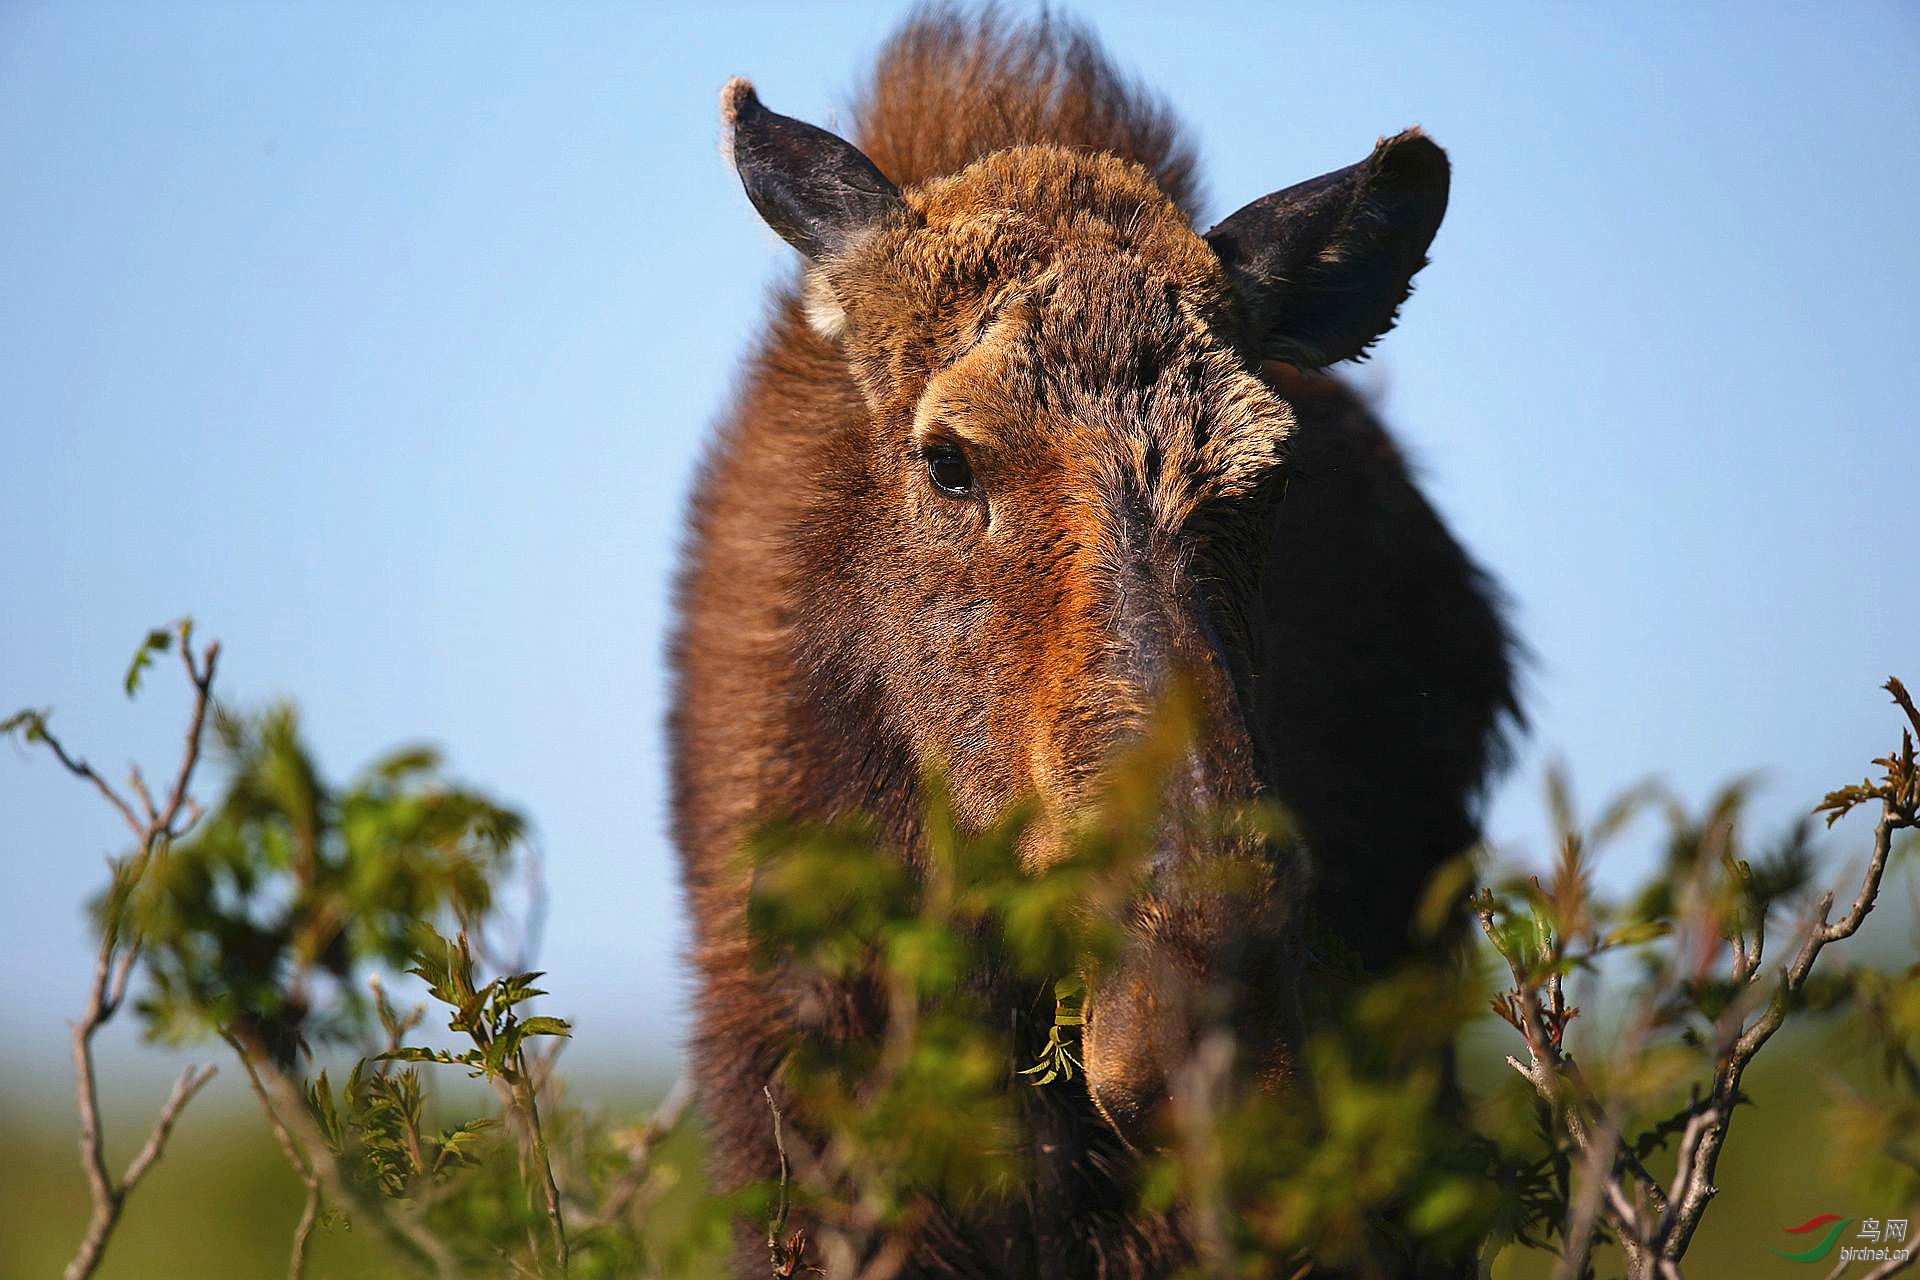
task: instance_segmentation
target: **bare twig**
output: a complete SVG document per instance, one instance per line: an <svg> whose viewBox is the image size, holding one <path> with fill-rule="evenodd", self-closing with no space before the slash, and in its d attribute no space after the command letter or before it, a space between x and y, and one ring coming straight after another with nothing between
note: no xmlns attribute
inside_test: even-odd
<svg viewBox="0 0 1920 1280"><path fill-rule="evenodd" d="M304 1275L308 1243L317 1220L321 1202L318 1181L309 1177L306 1184L306 1194L301 1216L295 1227L289 1261L288 1280L301 1280Z"/></svg>
<svg viewBox="0 0 1920 1280"><path fill-rule="evenodd" d="M213 1065L189 1068L176 1083L147 1139L116 1186L104 1167L96 1109L83 1115L82 1154L94 1203L88 1227L75 1256L64 1273L66 1280L76 1280L91 1275L98 1265L127 1198L163 1152L178 1117L192 1099L217 1072ZM92 1090L91 1061L86 1062L86 1089Z"/></svg>
<svg viewBox="0 0 1920 1280"><path fill-rule="evenodd" d="M34 738L44 743L63 767L78 778L91 784L120 815L137 838L143 839L149 832L149 824L142 822L133 809L86 761L70 754L56 736L41 722L35 726Z"/></svg>
<svg viewBox="0 0 1920 1280"><path fill-rule="evenodd" d="M149 1170L161 1154L181 1111L217 1072L217 1066L207 1065L188 1068L177 1082L146 1141L129 1165L122 1179L122 1195L131 1190Z"/></svg>
<svg viewBox="0 0 1920 1280"><path fill-rule="evenodd" d="M303 1183L307 1194L301 1217L295 1227L289 1261L289 1280L299 1280L304 1273L307 1246L321 1206L320 1183L312 1162L304 1154L282 1120L248 1052L236 1037L230 1034L223 1036L239 1058L268 1125L290 1166Z"/></svg>
<svg viewBox="0 0 1920 1280"><path fill-rule="evenodd" d="M1910 1249L1905 1251L1906 1256L1898 1259L1891 1258L1878 1264L1872 1269L1862 1274L1859 1280L1884 1280L1912 1267L1916 1259L1914 1251Z"/></svg>
<svg viewBox="0 0 1920 1280"><path fill-rule="evenodd" d="M91 785L125 821L138 842L135 851L113 865L116 892L103 923L87 1006L72 1029L71 1053L80 1126L80 1152L92 1206L87 1229L65 1273L67 1280L83 1280L96 1270L130 1193L159 1158L182 1111L216 1071L212 1066L187 1070L168 1097L146 1141L117 1183L106 1167L92 1038L119 1010L140 956L141 938L123 935L118 896L136 884L152 859L185 832L180 820L187 807L187 793L201 755L205 721L219 653L218 642L210 643L197 662L185 624L179 627L181 657L194 692L194 704L174 786L164 809L156 808L137 766L130 772L130 783L145 817L84 761L71 753L37 713L29 720L29 740L42 742L68 772Z"/></svg>
<svg viewBox="0 0 1920 1280"><path fill-rule="evenodd" d="M280 1148L294 1170L304 1183L311 1185L314 1179L311 1163L300 1150L293 1137L281 1120L250 1055L237 1038L230 1035L225 1038L240 1059L250 1084Z"/></svg>
<svg viewBox="0 0 1920 1280"><path fill-rule="evenodd" d="M180 649L183 664L196 692L186 736L185 750L165 807L159 815L160 827L177 838L175 827L190 803L188 794L194 772L200 760L206 717L212 702L211 689L220 648L218 640L208 644L201 664L196 666L189 638L183 628Z"/></svg>
<svg viewBox="0 0 1920 1280"><path fill-rule="evenodd" d="M770 1086L763 1086L763 1092L772 1116L773 1136L779 1160L779 1196L775 1212L769 1224L767 1237L773 1274L777 1277L791 1274L794 1259L787 1257L784 1248L784 1233L790 1210L790 1165L782 1129L782 1113L771 1092Z"/></svg>
<svg viewBox="0 0 1920 1280"><path fill-rule="evenodd" d="M141 803L141 809L148 824L157 821L159 815L140 769L136 763L129 767L128 783Z"/></svg>
<svg viewBox="0 0 1920 1280"><path fill-rule="evenodd" d="M1234 1275L1234 1258L1227 1226L1230 1212L1225 1184L1228 1163L1221 1142L1221 1126L1236 1046L1232 1034L1218 1028L1207 1035L1193 1051L1175 1077L1173 1094L1180 1160L1189 1185L1186 1196L1193 1240L1198 1259L1198 1274L1217 1280Z"/></svg>
<svg viewBox="0 0 1920 1280"><path fill-rule="evenodd" d="M587 1227L607 1226L618 1222L634 1204L652 1173L652 1158L658 1143L679 1125L694 1096L691 1076L679 1077L643 1127L626 1145L626 1166L615 1179L593 1213L585 1222Z"/></svg>

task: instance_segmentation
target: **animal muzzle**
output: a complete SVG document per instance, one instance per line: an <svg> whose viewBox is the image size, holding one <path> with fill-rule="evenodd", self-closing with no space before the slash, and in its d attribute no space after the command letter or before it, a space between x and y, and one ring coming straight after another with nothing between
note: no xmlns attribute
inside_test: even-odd
<svg viewBox="0 0 1920 1280"><path fill-rule="evenodd" d="M1159 1121L1204 1047L1214 1061L1223 1042L1232 1046L1234 1082L1279 1087L1289 1077L1296 1031L1294 936L1306 878L1302 859L1252 816L1263 793L1256 751L1216 621L1197 593L1147 556L1137 556L1116 579L1113 613L1118 619L1109 673L1124 704L1182 708L1191 736L1158 778L1158 827L1144 889L1125 911L1125 942L1117 956L1089 975L1081 1045L1089 1092L1102 1115L1130 1144L1151 1146L1160 1130ZM1116 755L1133 744L1125 734L1103 748Z"/></svg>
<svg viewBox="0 0 1920 1280"><path fill-rule="evenodd" d="M1102 1116L1133 1146L1156 1146L1170 1134L1171 1109L1191 1071L1214 1068L1222 1044L1232 1046L1231 1087L1277 1091L1288 1086L1298 1039L1297 957L1286 892L1269 859L1244 854L1215 859L1226 867L1188 863L1185 869L1254 883L1193 889L1163 886L1135 905L1133 930L1119 957L1090 978L1081 1045L1089 1093Z"/></svg>

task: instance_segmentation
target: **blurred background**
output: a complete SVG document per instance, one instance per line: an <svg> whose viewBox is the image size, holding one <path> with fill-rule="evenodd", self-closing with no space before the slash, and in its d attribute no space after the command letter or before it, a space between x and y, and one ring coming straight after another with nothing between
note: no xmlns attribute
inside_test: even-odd
<svg viewBox="0 0 1920 1280"><path fill-rule="evenodd" d="M748 73L775 110L833 125L900 11L878 6L43 4L0 5L0 709L52 706L62 737L109 773L172 761L185 695L171 665L131 704L118 679L144 630L185 613L225 645L220 688L241 705L295 698L323 766L338 777L400 742L440 743L459 777L523 808L535 822L549 896L540 964L578 1036L568 1059L581 1086L619 1104L673 1077L685 1022L684 925L665 826L664 643L682 504L704 437L790 252L756 219L718 153L718 86ZM1399 328L1353 376L1378 396L1456 532L1505 587L1527 646L1530 733L1490 806L1488 836L1512 862L1543 852L1543 762L1565 759L1586 808L1651 772L1697 802L1732 774L1763 769L1756 816L1783 825L1886 748L1894 726L1880 680L1920 677L1920 599L1872 561L1912 533L1912 304L1920 279L1912 123L1920 114L1920 12L1911 5L1682 4L1626 13L1563 7L1107 3L1084 11L1118 61L1168 97L1200 146L1213 218L1263 193L1360 158L1378 136L1421 123L1455 164L1451 210ZM37 753L0 750L0 1026L0 1274L41 1274L70 1248L85 1202L72 1152L66 1021L81 1006L93 953L83 910L122 834L113 815ZM198 1160L273 1167L270 1139L257 1125L218 1136L244 1090L223 1078L183 1126L177 1150L104 1274L197 1274L200 1263L164 1264ZM127 1144L181 1059L115 1027L101 1046L110 1118ZM1860 939L1867 953L1910 956L1908 881ZM1773 1176L1783 1222L1824 1211L1811 1158ZM1654 840L1626 846L1607 874L1621 887L1647 866ZM1843 824L1829 846L1833 878L1865 836ZM260 1229L270 1258L285 1239L275 1208ZM243 1194L279 1195L263 1172Z"/></svg>

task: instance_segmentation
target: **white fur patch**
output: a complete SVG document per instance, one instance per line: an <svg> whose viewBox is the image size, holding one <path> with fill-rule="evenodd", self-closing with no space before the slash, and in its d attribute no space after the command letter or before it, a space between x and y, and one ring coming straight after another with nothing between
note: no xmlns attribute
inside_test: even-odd
<svg viewBox="0 0 1920 1280"><path fill-rule="evenodd" d="M803 307L806 318L813 329L827 339L837 341L844 335L847 323L845 311L830 285L818 270L807 271L803 297Z"/></svg>

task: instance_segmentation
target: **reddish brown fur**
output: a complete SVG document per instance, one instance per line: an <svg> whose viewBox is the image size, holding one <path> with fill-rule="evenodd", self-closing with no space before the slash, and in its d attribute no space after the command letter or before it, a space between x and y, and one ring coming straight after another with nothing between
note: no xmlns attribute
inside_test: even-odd
<svg viewBox="0 0 1920 1280"><path fill-rule="evenodd" d="M1340 382L1261 361L1226 272L1191 224L1193 162L1165 113L1119 81L1089 41L1069 31L936 16L920 18L888 48L859 112L856 143L902 191L908 211L783 291L698 483L680 584L673 722L675 830L695 932L696 1026L693 1057L722 1186L769 1177L778 1168L763 1094L797 1033L863 1035L875 1014L852 993L818 991L751 962L736 851L744 834L771 815L824 819L865 812L913 859L922 761L946 768L963 819L984 823L1029 792L1053 815L1070 814L1177 668L1197 672L1209 735L1193 769L1195 803L1275 795L1298 814L1313 855L1313 891L1327 919L1376 964L1404 951L1404 922L1425 872L1473 838L1472 805L1512 702L1505 635L1482 579L1422 498L1380 423ZM1080 1089L1026 1091L1027 1121L1043 1158L1024 1199L934 1218L907 1274L1107 1276L1167 1275L1185 1256L1177 1220L1130 1213L1129 1153L1116 1132L1160 1085L1138 1046L1170 1033L1117 996L1087 1031L1101 1104ZM1188 953L1204 980L1206 941L1234 932L1270 944L1237 1025L1270 1075L1284 1073L1289 946L1307 890L1292 865L1277 862L1260 892L1228 902L1150 895L1138 908L1144 974ZM927 487L924 448L940 441L964 446L991 501L955 503ZM1011 1016L1026 1017L1032 993L1005 991Z"/></svg>

